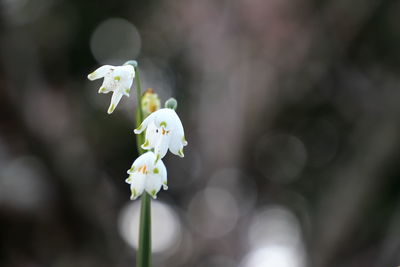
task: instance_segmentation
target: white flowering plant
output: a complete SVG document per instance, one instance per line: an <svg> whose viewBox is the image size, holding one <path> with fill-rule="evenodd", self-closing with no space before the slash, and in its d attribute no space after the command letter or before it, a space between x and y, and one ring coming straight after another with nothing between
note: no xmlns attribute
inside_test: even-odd
<svg viewBox="0 0 400 267"><path fill-rule="evenodd" d="M156 199L158 192L162 189L167 190L167 169L162 160L168 150L172 153L184 158L183 148L189 143L186 140L182 123L176 112L177 102L173 97L167 100L164 108L160 108L160 101L153 89L149 89L142 95L139 69L136 61L128 61L120 66L105 65L100 67L88 75L88 79L92 81L103 78L103 82L98 92L106 94L112 91L111 103L106 113L112 114L123 96L129 97L131 88L134 80L136 89L137 100L136 115L136 128L134 131L137 137L138 152L139 156L133 163L127 172L129 177L124 181L130 185L131 194L130 199L134 200L141 196L141 215L139 229L139 243L137 257L137 267L151 267L151 198Z"/></svg>

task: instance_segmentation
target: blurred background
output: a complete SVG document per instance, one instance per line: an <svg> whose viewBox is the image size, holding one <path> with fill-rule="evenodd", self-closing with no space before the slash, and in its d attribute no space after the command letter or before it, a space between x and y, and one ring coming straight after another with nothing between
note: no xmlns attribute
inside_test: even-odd
<svg viewBox="0 0 400 267"><path fill-rule="evenodd" d="M400 266L400 77L400 1L317 0L145 1L2 0L0 7L0 266L31 267L134 266L137 241L139 201L131 201L126 171L137 156L134 129L135 96L123 98L113 115L106 115L111 96L97 94L101 81L89 82L86 75L105 63L119 65L130 59L137 59L140 65L144 89L153 88L164 101L173 95L178 101L178 113L184 125L188 142L183 160L169 153L164 160L168 168L169 190L160 192L157 201L153 201L153 246L155 267L183 266L254 267L317 267Z"/></svg>

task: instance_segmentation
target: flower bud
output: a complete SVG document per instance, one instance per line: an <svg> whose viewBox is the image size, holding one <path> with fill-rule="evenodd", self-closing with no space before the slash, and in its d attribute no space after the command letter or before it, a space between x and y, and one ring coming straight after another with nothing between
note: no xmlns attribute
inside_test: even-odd
<svg viewBox="0 0 400 267"><path fill-rule="evenodd" d="M160 100L158 96L154 91L154 90L150 88L146 90L142 97L141 101L141 105L143 112L143 116L146 117L157 110L161 108Z"/></svg>
<svg viewBox="0 0 400 267"><path fill-rule="evenodd" d="M175 98L172 98L168 99L165 103L165 108L169 108L175 110L176 110L177 106L177 100Z"/></svg>
<svg viewBox="0 0 400 267"><path fill-rule="evenodd" d="M122 65L130 65L134 67L135 69L138 65L137 61L133 60L130 60L126 62Z"/></svg>

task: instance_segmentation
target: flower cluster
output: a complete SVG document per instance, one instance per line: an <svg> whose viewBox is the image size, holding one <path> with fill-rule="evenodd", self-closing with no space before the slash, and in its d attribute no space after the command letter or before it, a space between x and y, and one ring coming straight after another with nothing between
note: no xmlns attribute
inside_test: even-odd
<svg viewBox="0 0 400 267"><path fill-rule="evenodd" d="M127 172L130 176L125 180L131 186L131 199L134 200L138 197L145 191L155 199L162 186L167 191L167 171L162 159L166 154L168 150L172 153L184 158L183 148L188 144L185 138L183 126L178 116L175 111L177 103L175 99L171 99L166 102L166 108L159 109L160 103L158 96L152 89L145 92L141 102L141 107L146 117L138 128L134 130L134 134L140 134L145 130L145 140L141 147L149 151L141 155L134 161L131 167ZM106 65L99 68L87 76L89 80L95 80L100 78L104 78L103 83L99 90L99 93L106 93L113 92L111 103L108 110L108 114L111 114L115 109L123 95L129 97L129 93L135 76L135 67L130 64L120 66L116 66Z"/></svg>

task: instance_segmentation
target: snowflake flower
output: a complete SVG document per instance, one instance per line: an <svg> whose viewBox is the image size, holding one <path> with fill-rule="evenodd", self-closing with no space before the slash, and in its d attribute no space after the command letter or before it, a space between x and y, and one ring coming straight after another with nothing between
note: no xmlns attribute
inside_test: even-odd
<svg viewBox="0 0 400 267"><path fill-rule="evenodd" d="M131 167L127 172L130 176L126 179L126 183L130 184L131 188L131 199L133 200L140 196L145 189L155 200L157 198L157 194L162 186L164 190L168 190L167 181L167 171L164 163L160 160L156 162L156 155L150 151L143 154L136 159L133 163Z"/></svg>
<svg viewBox="0 0 400 267"><path fill-rule="evenodd" d="M175 111L175 110L168 108L163 108L151 113L134 132L138 134L142 133L146 128L145 138L145 142L142 146L142 149L149 150L154 148L154 152L156 155L156 161L165 156L167 152L168 148L172 153L184 158L183 147L187 145L187 141L185 140L184 131L181 121Z"/></svg>
<svg viewBox="0 0 400 267"><path fill-rule="evenodd" d="M129 64L121 66L104 65L100 67L96 70L88 75L88 79L92 81L97 79L104 78L103 83L98 92L106 94L106 93L113 92L110 105L107 112L111 114L115 109L123 95L129 97L130 90L133 80L135 76L135 70L133 66Z"/></svg>

